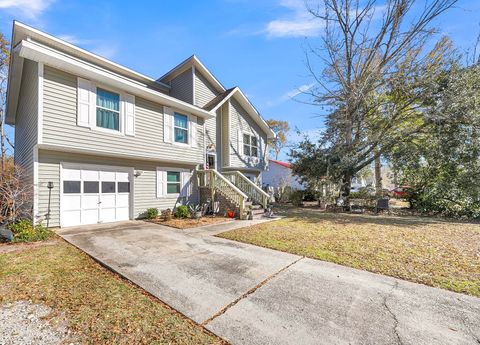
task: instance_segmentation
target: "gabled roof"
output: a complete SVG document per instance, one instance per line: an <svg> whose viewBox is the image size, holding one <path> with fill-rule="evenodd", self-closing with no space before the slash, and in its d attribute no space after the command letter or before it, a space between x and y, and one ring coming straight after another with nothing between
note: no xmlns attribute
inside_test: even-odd
<svg viewBox="0 0 480 345"><path fill-rule="evenodd" d="M137 94L147 99L160 102L166 105L178 108L204 118L210 118L215 116L208 111L170 96L166 92L170 86L127 68L55 37L14 20L11 45L11 54L7 95L7 104L6 123L14 125L17 108L24 58L47 64L86 78L108 81L116 85L121 85L125 91Z"/></svg>
<svg viewBox="0 0 480 345"><path fill-rule="evenodd" d="M291 164L286 162L279 161L270 159L269 162L272 162L277 164L283 167L287 168L291 168Z"/></svg>
<svg viewBox="0 0 480 345"><path fill-rule="evenodd" d="M202 108L208 111L215 111L220 106L224 103L224 101L228 99L234 91L235 91L236 87L233 87L221 93L214 98Z"/></svg>
<svg viewBox="0 0 480 345"><path fill-rule="evenodd" d="M257 110L248 99L239 87L234 87L227 90L201 62L195 55L193 55L185 60L157 80L166 83L193 66L197 70L217 89L218 95L204 106L203 109L213 113L229 99L234 96L247 111L255 122L266 132L268 138L274 138L275 134L261 116Z"/></svg>
<svg viewBox="0 0 480 345"><path fill-rule="evenodd" d="M156 80L163 83L167 83L174 78L185 71L193 66L197 71L198 69L205 78L213 85L218 92L224 92L226 89L218 80L205 66L198 58L196 55L192 55L159 78Z"/></svg>
<svg viewBox="0 0 480 345"><path fill-rule="evenodd" d="M240 104L249 114L252 118L260 127L260 128L266 132L268 138L275 138L275 134L271 128L261 116L257 110L244 94L239 87L234 87L234 88L227 90L210 101L203 109L211 112L215 112L219 108L227 101L231 98L234 97Z"/></svg>

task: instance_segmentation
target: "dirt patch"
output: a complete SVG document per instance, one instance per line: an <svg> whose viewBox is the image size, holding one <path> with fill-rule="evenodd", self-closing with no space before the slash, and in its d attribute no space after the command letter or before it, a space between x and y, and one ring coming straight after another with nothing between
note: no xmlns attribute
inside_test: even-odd
<svg viewBox="0 0 480 345"><path fill-rule="evenodd" d="M181 229L186 229L216 224L232 221L234 219L223 217L203 217L200 219L186 219L174 218L170 220L166 221L161 219L151 220L151 222L158 224L176 228Z"/></svg>
<svg viewBox="0 0 480 345"><path fill-rule="evenodd" d="M34 304L28 301L18 301L13 303L8 303L0 306L0 334L1 344L11 345L18 344L33 344L37 345L58 344L72 341L66 326L67 323L64 317L57 316L51 319L48 319L53 310L46 306L39 304Z"/></svg>

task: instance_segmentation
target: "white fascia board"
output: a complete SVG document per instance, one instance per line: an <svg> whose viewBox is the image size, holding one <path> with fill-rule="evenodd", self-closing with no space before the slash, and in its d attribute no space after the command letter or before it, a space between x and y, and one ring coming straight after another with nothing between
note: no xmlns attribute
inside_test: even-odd
<svg viewBox="0 0 480 345"><path fill-rule="evenodd" d="M191 56L179 64L162 76L156 80L158 81L165 80L168 82L189 68L194 67L202 73L212 85L216 88L218 92L224 92L226 89L218 80L205 66L198 58L195 54Z"/></svg>
<svg viewBox="0 0 480 345"><path fill-rule="evenodd" d="M243 93L239 87L235 87L224 99L211 110L212 113L214 113L227 101L234 95L238 95L241 104L245 109L246 107L249 114L252 118L266 133L268 138L275 138L276 136L272 129L271 129L248 99Z"/></svg>
<svg viewBox="0 0 480 345"><path fill-rule="evenodd" d="M193 55L193 60L197 67L197 69L200 69L200 72L206 75L207 79L222 92L226 90L225 88L218 80L206 67L198 58L196 55Z"/></svg>
<svg viewBox="0 0 480 345"><path fill-rule="evenodd" d="M11 56L9 68L8 80L7 95L6 118L6 123L10 125L15 125L15 115L17 110L18 104L17 105L19 96L23 70L23 59L19 56L15 56L15 49L11 49Z"/></svg>
<svg viewBox="0 0 480 345"><path fill-rule="evenodd" d="M89 63L50 48L36 42L23 40L18 46L19 56L25 58L45 64L88 79L91 79L117 87L124 91L135 95L191 114L206 119L215 117L212 113L195 106L159 92L149 89L146 85L136 81L131 80Z"/></svg>
<svg viewBox="0 0 480 345"><path fill-rule="evenodd" d="M236 90L235 94L240 96L239 98L241 103L243 103L242 106L244 106L248 110L251 115L253 114L253 118L260 127L266 132L267 136L267 138L274 138L277 136L266 122L261 116L257 110L252 104L241 90L241 89L237 87Z"/></svg>
<svg viewBox="0 0 480 345"><path fill-rule="evenodd" d="M234 93L238 91L240 89L237 87L235 87L224 99L211 110L212 113L214 113L227 101L234 95Z"/></svg>

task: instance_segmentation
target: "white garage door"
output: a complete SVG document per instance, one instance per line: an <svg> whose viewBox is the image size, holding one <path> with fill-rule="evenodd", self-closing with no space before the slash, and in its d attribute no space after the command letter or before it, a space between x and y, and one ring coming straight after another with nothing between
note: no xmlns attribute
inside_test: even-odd
<svg viewBox="0 0 480 345"><path fill-rule="evenodd" d="M61 174L61 227L69 226L118 221L130 219L130 206L131 175L130 171L117 168L101 168L101 170L86 168L75 168L63 166Z"/></svg>

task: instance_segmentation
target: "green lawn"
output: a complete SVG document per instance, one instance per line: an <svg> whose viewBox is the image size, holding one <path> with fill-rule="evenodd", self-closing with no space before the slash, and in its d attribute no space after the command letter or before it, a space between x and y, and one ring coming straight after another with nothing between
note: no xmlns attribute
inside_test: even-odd
<svg viewBox="0 0 480 345"><path fill-rule="evenodd" d="M383 274L411 281L480 297L480 224L454 222L412 217L392 217L325 213L315 209L287 208L283 212L285 219L227 232L219 235L221 237L266 247L369 271Z"/></svg>
<svg viewBox="0 0 480 345"><path fill-rule="evenodd" d="M21 300L27 300L49 306L57 313L61 313L67 318L70 328L82 343L103 344L222 344L222 340L214 336L134 285L105 269L86 255L67 243L59 240L57 244L32 248L0 255L0 304Z"/></svg>

